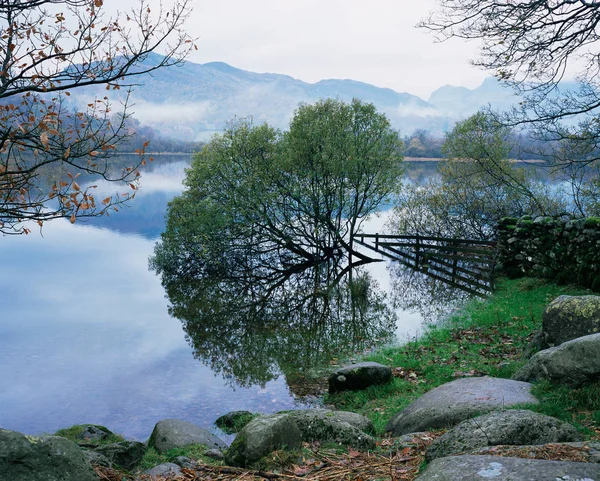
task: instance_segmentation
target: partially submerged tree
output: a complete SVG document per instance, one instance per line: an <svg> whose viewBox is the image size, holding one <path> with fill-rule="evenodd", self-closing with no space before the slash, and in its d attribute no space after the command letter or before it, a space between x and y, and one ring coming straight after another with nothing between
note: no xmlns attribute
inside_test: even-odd
<svg viewBox="0 0 600 481"><path fill-rule="evenodd" d="M34 221L41 225L48 220L66 216L73 222L80 217L101 215L134 196L138 185L138 166L146 161L142 157L124 170L111 168L111 159L120 140L127 136L125 125L129 108L127 100L115 117L108 96L91 99L85 110L76 110L69 102L70 91L87 86L105 85L107 91L130 87L135 78L158 68L180 63L194 43L181 28L189 12L189 0L175 0L169 8L142 0L130 12L106 16L102 0L0 0L0 234L22 234L31 231L25 221ZM92 185L86 187L75 179L82 174L122 183L127 187L127 192L96 199ZM164 56L148 56L158 48Z"/></svg>
<svg viewBox="0 0 600 481"><path fill-rule="evenodd" d="M356 100L349 104L334 100L325 100L312 105L300 105L291 122L289 131L283 134L264 124L256 126L248 119L234 121L223 134L215 137L195 158L185 181L186 191L170 204L166 230L155 251L154 266L163 276L163 281L182 275L243 282L267 294L311 268L321 272L320 278L333 284L354 267L372 261L353 247L352 235L358 232L363 221L387 200L397 187L402 171L401 141L384 116L376 112L373 106Z"/></svg>

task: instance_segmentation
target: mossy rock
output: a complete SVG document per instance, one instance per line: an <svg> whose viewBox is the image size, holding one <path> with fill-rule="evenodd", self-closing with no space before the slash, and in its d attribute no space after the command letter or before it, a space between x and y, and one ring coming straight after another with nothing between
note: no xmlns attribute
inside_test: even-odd
<svg viewBox="0 0 600 481"><path fill-rule="evenodd" d="M215 425L228 434L232 434L237 433L247 425L256 415L248 411L233 411L219 417L215 422Z"/></svg>
<svg viewBox="0 0 600 481"><path fill-rule="evenodd" d="M600 227L600 217L587 217L589 218L585 219L584 228L589 229L599 229Z"/></svg>

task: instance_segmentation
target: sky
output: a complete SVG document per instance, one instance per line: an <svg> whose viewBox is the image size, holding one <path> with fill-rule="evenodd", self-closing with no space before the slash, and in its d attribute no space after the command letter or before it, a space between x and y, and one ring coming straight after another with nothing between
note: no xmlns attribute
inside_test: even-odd
<svg viewBox="0 0 600 481"><path fill-rule="evenodd" d="M433 35L414 26L437 6L435 0L214 0L193 0L193 10L186 26L187 31L197 39L198 50L188 59L196 63L222 61L238 68L252 71L285 74L311 83L330 78L351 79L414 94L427 99L432 91L444 85L460 85L472 88L479 86L490 73L471 66L468 60L477 55L477 44L458 39L437 44Z"/></svg>

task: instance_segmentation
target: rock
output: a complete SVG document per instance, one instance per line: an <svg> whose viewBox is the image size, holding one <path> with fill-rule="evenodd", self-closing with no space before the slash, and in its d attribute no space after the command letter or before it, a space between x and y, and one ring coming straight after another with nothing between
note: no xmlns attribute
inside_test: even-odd
<svg viewBox="0 0 600 481"><path fill-rule="evenodd" d="M408 433L452 426L464 420L486 412L497 410L518 404L538 403L537 399L530 393L531 384L517 381L490 377L467 378L459 379L438 387L426 393L393 417L386 426L386 431L390 431L397 436Z"/></svg>
<svg viewBox="0 0 600 481"><path fill-rule="evenodd" d="M583 439L576 428L555 418L525 410L506 410L493 412L464 421L433 442L426 451L426 459L430 461L436 458L466 452L470 452L486 446L509 445L534 445L574 441Z"/></svg>
<svg viewBox="0 0 600 481"><path fill-rule="evenodd" d="M204 455L212 459L218 460L222 460L224 459L224 455L222 451L218 449L210 449L204 453Z"/></svg>
<svg viewBox="0 0 600 481"><path fill-rule="evenodd" d="M547 306L543 314L542 321L542 330L545 336L545 339L549 346L557 346L570 340L596 333L600 333L600 296L568 296L564 295L558 297Z"/></svg>
<svg viewBox="0 0 600 481"><path fill-rule="evenodd" d="M228 446L220 439L208 431L199 427L192 423L186 421L174 419L168 419L160 421L156 424L148 442L148 445L155 448L160 453L164 453L171 449L178 448L194 444L200 444L205 446L210 449L215 448L223 449Z"/></svg>
<svg viewBox="0 0 600 481"><path fill-rule="evenodd" d="M564 343L558 346L538 352L520 369L513 375L513 379L523 381L531 381L547 379L553 382L564 384L574 388L580 387L586 384L600 379L600 333L578 338Z"/></svg>
<svg viewBox="0 0 600 481"><path fill-rule="evenodd" d="M129 470L133 468L141 459L144 455L147 449L146 445L142 443L134 441L125 441L121 442L98 446L93 451L103 454L111 462Z"/></svg>
<svg viewBox="0 0 600 481"><path fill-rule="evenodd" d="M182 468L192 469L192 468L196 467L198 463L188 457L184 456L177 456L173 461L175 464Z"/></svg>
<svg viewBox="0 0 600 481"><path fill-rule="evenodd" d="M91 464L99 465L106 467L112 467L112 463L107 457L100 453L95 451L91 451L84 448L83 452L86 457Z"/></svg>
<svg viewBox="0 0 600 481"><path fill-rule="evenodd" d="M436 459L430 463L424 473L417 477L415 481L476 481L480 480L507 481L560 481L564 480L579 481L592 481L600 479L600 465L591 463L556 461L477 455L464 455Z"/></svg>
<svg viewBox="0 0 600 481"><path fill-rule="evenodd" d="M528 359L532 357L536 353L540 351L549 347L546 342L544 333L540 329L533 334L531 339L528 343L523 352L523 358Z"/></svg>
<svg viewBox="0 0 600 481"><path fill-rule="evenodd" d="M357 449L364 450L374 449L376 445L375 439L366 432L374 433L374 427L372 422L364 416L354 413L342 411L333 411L321 409L311 409L287 412L287 415L293 419L302 435L302 440L308 442L316 441L333 442L346 446L351 446Z"/></svg>
<svg viewBox="0 0 600 481"><path fill-rule="evenodd" d="M358 390L365 389L373 385L388 383L392 378L392 373L389 367L373 362L364 362L344 367L339 369L330 375L329 380L329 392L333 393L346 390Z"/></svg>
<svg viewBox="0 0 600 481"><path fill-rule="evenodd" d="M273 451L279 449L294 449L301 446L302 438L301 433L293 419L286 414L276 414L268 416L260 416L254 419L244 427L236 437L225 456L226 463L233 466L246 467Z"/></svg>
<svg viewBox="0 0 600 481"><path fill-rule="evenodd" d="M48 436L38 437L25 435L17 432L0 429L0 481L99 481L98 477L94 472L88 460L81 449L73 442L59 436Z"/></svg>
<svg viewBox="0 0 600 481"><path fill-rule="evenodd" d="M230 434L237 433L246 425L252 420L255 415L248 411L233 411L219 417L215 422L215 425L224 431L225 433Z"/></svg>
<svg viewBox="0 0 600 481"><path fill-rule="evenodd" d="M183 475L179 465L172 463L165 463L154 467L144 472L144 474L149 475L154 479L157 479L160 475L160 477L169 476L178 476Z"/></svg>
<svg viewBox="0 0 600 481"><path fill-rule="evenodd" d="M88 425L83 425L83 432L77 437L80 439L87 442L92 441L100 441L106 439L113 434L110 430L103 426L90 424L86 424Z"/></svg>

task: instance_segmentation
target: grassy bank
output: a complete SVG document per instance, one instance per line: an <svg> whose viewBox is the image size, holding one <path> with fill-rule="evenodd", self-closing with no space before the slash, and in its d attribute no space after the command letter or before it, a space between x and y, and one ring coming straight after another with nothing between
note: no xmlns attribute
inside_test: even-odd
<svg viewBox="0 0 600 481"><path fill-rule="evenodd" d="M397 347L385 348L363 359L391 366L394 370L394 381L388 385L372 387L364 391L342 393L326 397L326 402L334 405L339 409L354 411L371 417L379 434L383 434L386 424L392 416L424 393L440 385L460 377L485 375L508 378L524 363L523 352L535 331L540 329L543 310L550 301L562 294L576 295L589 294L586 290L574 287L560 286L537 279L500 280L497 291L489 299L472 301L459 313L442 326L430 326L419 340ZM556 386L544 382L536 385L533 392L542 403L538 406L527 406L533 410L557 417L574 424L588 436L597 438L600 433L600 382L578 390Z"/></svg>

